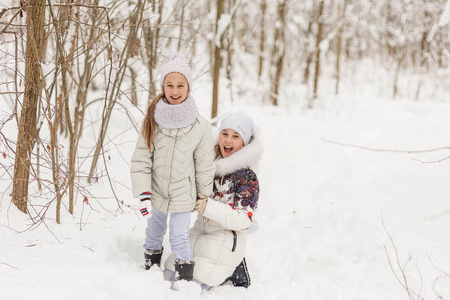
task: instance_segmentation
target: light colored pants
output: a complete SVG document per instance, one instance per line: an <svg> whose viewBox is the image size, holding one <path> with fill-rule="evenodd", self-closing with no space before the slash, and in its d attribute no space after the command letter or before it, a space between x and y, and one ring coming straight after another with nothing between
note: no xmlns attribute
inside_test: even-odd
<svg viewBox="0 0 450 300"><path fill-rule="evenodd" d="M192 260L191 247L189 237L189 231L191 212L176 213L170 213L169 232L169 240L172 252L175 254L175 260ZM145 248L149 250L162 250L163 241L167 228L167 222L168 214L159 211L154 207L152 205L152 217L147 221L148 225L146 231Z"/></svg>

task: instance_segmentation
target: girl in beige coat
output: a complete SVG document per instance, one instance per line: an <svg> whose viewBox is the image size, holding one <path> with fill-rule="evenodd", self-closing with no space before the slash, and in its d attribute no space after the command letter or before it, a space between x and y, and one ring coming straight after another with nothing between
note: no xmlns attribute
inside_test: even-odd
<svg viewBox="0 0 450 300"><path fill-rule="evenodd" d="M167 226L167 218L170 213L169 230L169 238L172 251L175 255L174 266L178 273L178 280L192 280L194 265L192 257L189 235L190 215L196 204L197 194L210 195L212 191L215 167L212 134L211 127L208 121L199 115L197 107L193 98L190 94L193 86L192 73L184 57L180 54L175 54L163 67L161 71L161 82L163 93L157 96L149 106L144 121L142 131L138 138L136 148L131 161L131 176L134 196L140 199L142 215L148 219L144 252L146 269L150 269L155 264L160 266L163 249L162 245Z"/></svg>

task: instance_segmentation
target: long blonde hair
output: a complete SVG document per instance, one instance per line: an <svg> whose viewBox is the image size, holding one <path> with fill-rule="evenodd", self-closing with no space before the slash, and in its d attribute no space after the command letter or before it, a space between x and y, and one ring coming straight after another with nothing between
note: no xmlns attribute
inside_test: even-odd
<svg viewBox="0 0 450 300"><path fill-rule="evenodd" d="M164 97L164 93L163 92L161 93L155 97L148 107L147 111L142 127L142 134L145 139L147 148L150 150L153 141L156 124L154 116L155 111L157 102L163 97Z"/></svg>

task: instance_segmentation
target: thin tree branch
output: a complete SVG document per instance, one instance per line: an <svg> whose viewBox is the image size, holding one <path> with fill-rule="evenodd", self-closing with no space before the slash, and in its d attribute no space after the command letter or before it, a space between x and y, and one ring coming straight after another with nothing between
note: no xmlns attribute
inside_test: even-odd
<svg viewBox="0 0 450 300"><path fill-rule="evenodd" d="M0 35L5 31L17 16L22 13L25 9L32 1L27 1L22 7L18 8L10 8L13 9L18 9L18 10L13 16L11 19L0 32ZM2 13L4 13L3 10Z"/></svg>
<svg viewBox="0 0 450 300"><path fill-rule="evenodd" d="M0 263L1 264L2 264L10 267L18 270L20 269L7 263L1 262Z"/></svg>
<svg viewBox="0 0 450 300"><path fill-rule="evenodd" d="M400 271L402 278L403 279L400 279L395 271L394 267L391 261L386 245L383 245L389 264L390 267L395 277L400 284L406 291L410 300L414 299L412 295L413 294L417 295L417 299L425 300L424 299L424 298L420 296L420 293L415 293L417 292L412 291L408 284L408 281L406 275L404 271L404 267L401 266L398 251L394 241L392 237L386 227L384 221L382 216L382 224L391 242L393 247L396 260L396 263ZM420 272L419 273L421 276Z"/></svg>
<svg viewBox="0 0 450 300"><path fill-rule="evenodd" d="M401 150L374 148L356 145L352 144L344 143L337 142L326 139L322 139L325 141L334 144L342 146L351 147L370 151L379 152L403 153L407 153L411 154L416 153L424 153L440 151L446 150L450 150L450 146L446 146L437 148L418 150Z"/></svg>

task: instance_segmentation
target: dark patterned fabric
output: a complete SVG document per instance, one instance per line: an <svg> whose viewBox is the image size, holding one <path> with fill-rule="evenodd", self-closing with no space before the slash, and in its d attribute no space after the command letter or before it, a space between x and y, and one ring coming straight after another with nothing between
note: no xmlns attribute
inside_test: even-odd
<svg viewBox="0 0 450 300"><path fill-rule="evenodd" d="M213 191L215 199L229 204L234 210L243 210L252 221L253 214L257 207L259 195L259 182L255 173L250 169L242 169L226 175L222 177L216 177Z"/></svg>

